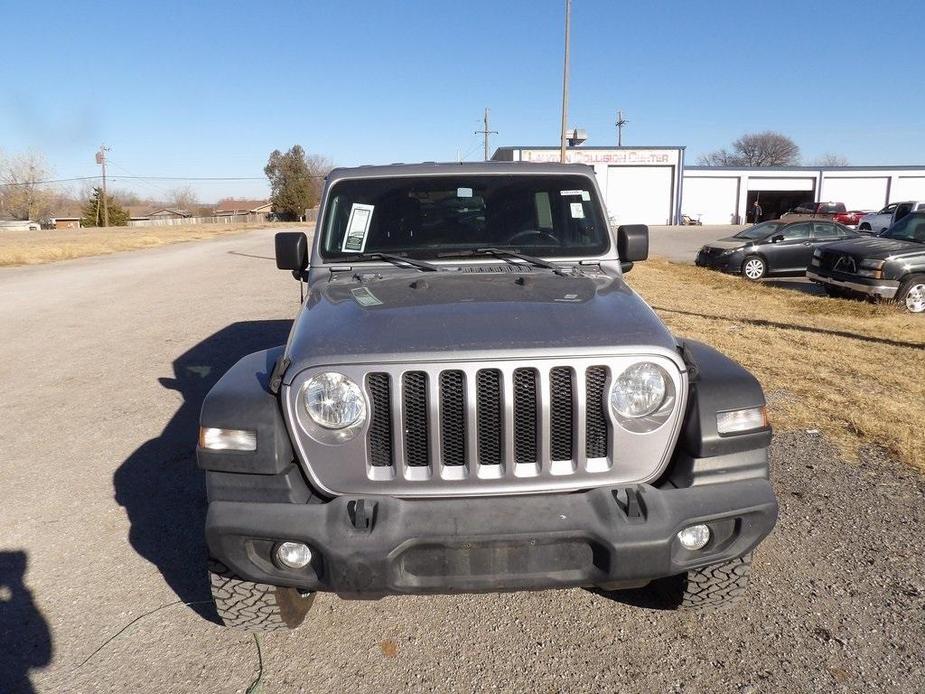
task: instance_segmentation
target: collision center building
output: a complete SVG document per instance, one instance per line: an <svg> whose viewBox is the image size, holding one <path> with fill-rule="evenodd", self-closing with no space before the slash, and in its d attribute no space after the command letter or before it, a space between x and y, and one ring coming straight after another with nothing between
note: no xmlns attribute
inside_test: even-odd
<svg viewBox="0 0 925 694"><path fill-rule="evenodd" d="M890 203L911 200L925 201L925 166L743 167L684 166L685 147L568 147L565 154L569 163L584 163L593 167L610 216L616 223L679 224L682 213L707 224L741 224L751 220L754 202L759 202L765 219L772 219L803 202L843 202L848 210L878 210ZM560 155L559 147L498 147L492 159L498 161L558 162Z"/></svg>

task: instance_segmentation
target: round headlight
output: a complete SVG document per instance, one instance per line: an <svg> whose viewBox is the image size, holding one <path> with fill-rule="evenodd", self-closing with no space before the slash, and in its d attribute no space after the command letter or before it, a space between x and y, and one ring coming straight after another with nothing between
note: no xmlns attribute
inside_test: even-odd
<svg viewBox="0 0 925 694"><path fill-rule="evenodd" d="M640 362L629 367L614 381L610 395L611 405L616 413L623 417L633 419L647 416L657 411L664 401L668 390L668 385L666 376L660 367L650 362Z"/></svg>
<svg viewBox="0 0 925 694"><path fill-rule="evenodd" d="M324 372L311 377L306 383L302 392L302 399L305 410L314 422L323 428L338 430L345 429L363 421L366 413L365 401L359 386L344 375L334 372Z"/></svg>

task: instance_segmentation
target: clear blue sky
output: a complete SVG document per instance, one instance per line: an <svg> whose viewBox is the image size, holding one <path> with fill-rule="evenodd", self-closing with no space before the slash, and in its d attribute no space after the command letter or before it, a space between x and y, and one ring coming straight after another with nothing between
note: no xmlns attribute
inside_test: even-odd
<svg viewBox="0 0 925 694"><path fill-rule="evenodd" d="M102 141L111 146L112 173L152 176L260 176L269 151L298 143L341 164L455 159L458 150L469 159L480 159L481 108L491 106L493 128L501 131L491 144L556 144L560 117L563 1L559 0L473 0L248 2L62 3L4 1L7 53L0 76L0 149L10 153L32 148L44 151L58 178L95 174L94 150ZM851 0L752 2L573 0L571 125L588 129L590 146L615 144L614 112L621 107L630 121L623 143L635 145L687 145L689 162L751 130L776 129L796 139L808 161L825 152L841 153L854 164L925 164L925 97L922 43L925 9L921 0ZM266 194L264 182L195 184L204 202L225 195ZM153 196L173 183L117 184Z"/></svg>

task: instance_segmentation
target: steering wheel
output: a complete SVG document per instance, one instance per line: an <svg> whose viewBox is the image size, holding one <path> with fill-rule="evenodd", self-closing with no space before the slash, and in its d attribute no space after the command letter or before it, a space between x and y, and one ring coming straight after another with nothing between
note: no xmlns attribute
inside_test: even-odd
<svg viewBox="0 0 925 694"><path fill-rule="evenodd" d="M532 229L528 229L516 233L505 241L506 244L513 244L533 238L548 240L551 243L545 244L532 244L535 245L550 245L559 246L559 239L553 235L544 231Z"/></svg>

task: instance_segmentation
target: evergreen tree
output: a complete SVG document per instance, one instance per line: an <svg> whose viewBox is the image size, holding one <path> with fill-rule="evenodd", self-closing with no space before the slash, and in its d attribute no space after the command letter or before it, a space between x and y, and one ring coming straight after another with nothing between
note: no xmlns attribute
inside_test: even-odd
<svg viewBox="0 0 925 694"><path fill-rule="evenodd" d="M101 187L94 187L90 196L83 208L80 223L82 227L103 227L104 216L102 191ZM128 226L129 214L118 204L111 195L107 195L106 199L108 203L108 220L109 226Z"/></svg>
<svg viewBox="0 0 925 694"><path fill-rule="evenodd" d="M299 219L304 215L306 210L315 207L319 202L323 178L331 168L330 162L323 157L315 155L307 155L300 145L295 145L288 151L283 153L278 150L273 151L264 170L271 184L271 200L274 212L284 218Z"/></svg>

